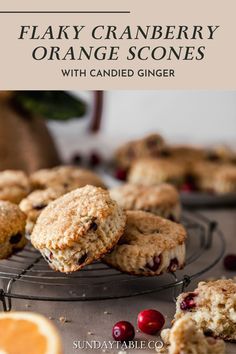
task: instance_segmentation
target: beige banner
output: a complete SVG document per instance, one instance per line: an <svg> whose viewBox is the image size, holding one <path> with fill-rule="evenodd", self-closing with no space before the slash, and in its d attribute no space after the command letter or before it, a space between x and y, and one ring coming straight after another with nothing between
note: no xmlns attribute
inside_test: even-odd
<svg viewBox="0 0 236 354"><path fill-rule="evenodd" d="M154 0L141 1L133 0L128 1L88 0L84 1L72 0L68 2L56 1L21 1L15 0L7 1L1 0L0 11L0 43L1 47L0 64L0 90L37 89L104 89L236 89L236 69L235 22L236 4L235 0L174 0L170 1Z"/></svg>

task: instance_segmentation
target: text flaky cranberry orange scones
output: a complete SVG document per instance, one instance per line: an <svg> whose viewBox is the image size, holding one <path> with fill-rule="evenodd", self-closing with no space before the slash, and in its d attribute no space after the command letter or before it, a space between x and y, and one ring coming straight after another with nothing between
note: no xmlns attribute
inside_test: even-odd
<svg viewBox="0 0 236 354"><path fill-rule="evenodd" d="M111 199L108 192L100 188L89 185L85 187L77 189L65 195L50 203L41 213L33 230L31 238L32 243L42 254L53 269L63 272L70 272L75 271L103 256L107 252L116 244L123 233L125 227L126 215L116 202Z"/></svg>

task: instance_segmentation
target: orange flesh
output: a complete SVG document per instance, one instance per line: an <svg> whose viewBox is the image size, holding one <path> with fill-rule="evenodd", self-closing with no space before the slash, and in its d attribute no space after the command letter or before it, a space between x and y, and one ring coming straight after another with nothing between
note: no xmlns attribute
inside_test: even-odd
<svg viewBox="0 0 236 354"><path fill-rule="evenodd" d="M4 351L8 354L45 354L47 349L47 343L46 339L38 330L37 325L29 321L25 320L12 319L8 318L9 319L0 319L0 350Z"/></svg>

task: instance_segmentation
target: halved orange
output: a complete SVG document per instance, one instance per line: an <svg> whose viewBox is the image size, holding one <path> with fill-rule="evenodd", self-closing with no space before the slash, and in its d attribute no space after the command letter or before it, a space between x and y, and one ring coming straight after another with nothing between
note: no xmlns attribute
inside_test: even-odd
<svg viewBox="0 0 236 354"><path fill-rule="evenodd" d="M41 315L31 312L12 312L8 313L0 313L0 354L62 354L62 347L59 335L55 327L48 319Z"/></svg>

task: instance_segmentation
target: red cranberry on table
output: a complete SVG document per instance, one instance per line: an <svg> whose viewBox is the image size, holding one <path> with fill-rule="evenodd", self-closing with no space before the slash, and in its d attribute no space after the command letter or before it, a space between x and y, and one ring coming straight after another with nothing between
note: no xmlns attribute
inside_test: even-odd
<svg viewBox="0 0 236 354"><path fill-rule="evenodd" d="M113 327L112 332L113 338L117 341L126 342L131 341L133 340L135 335L135 331L133 326L130 322L126 321L118 321Z"/></svg>
<svg viewBox="0 0 236 354"><path fill-rule="evenodd" d="M102 160L102 159L99 153L98 153L94 151L92 152L91 153L89 157L89 164L93 167L95 167L101 164Z"/></svg>
<svg viewBox="0 0 236 354"><path fill-rule="evenodd" d="M224 267L228 270L232 271L236 271L236 254L227 254L229 255L225 256L224 261Z"/></svg>
<svg viewBox="0 0 236 354"><path fill-rule="evenodd" d="M138 328L143 332L147 334L156 334L157 332L161 330L164 325L165 321L164 317L159 311L151 309L141 311L138 315L138 319L137 324L138 322Z"/></svg>
<svg viewBox="0 0 236 354"><path fill-rule="evenodd" d="M81 155L78 153L77 153L72 156L72 160L71 160L73 164L77 165L81 164L82 160L82 155Z"/></svg>
<svg viewBox="0 0 236 354"><path fill-rule="evenodd" d="M194 293L189 293L182 301L180 304L180 306L181 310L186 311L190 310L196 307L196 304L194 299L197 295Z"/></svg>

